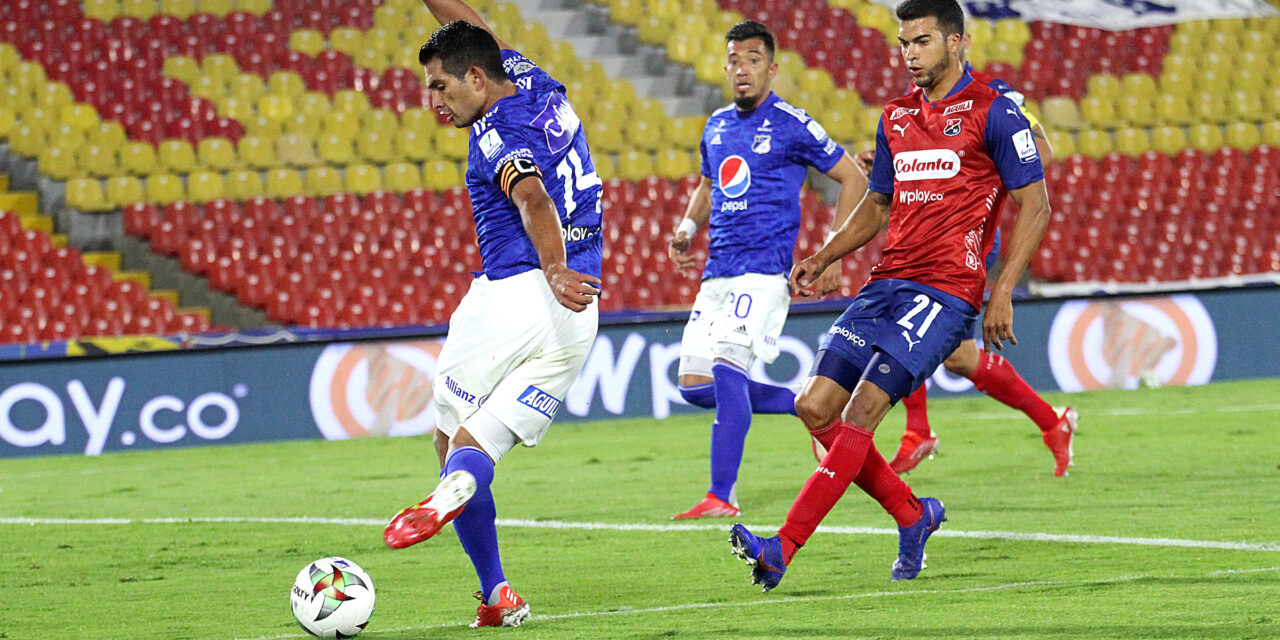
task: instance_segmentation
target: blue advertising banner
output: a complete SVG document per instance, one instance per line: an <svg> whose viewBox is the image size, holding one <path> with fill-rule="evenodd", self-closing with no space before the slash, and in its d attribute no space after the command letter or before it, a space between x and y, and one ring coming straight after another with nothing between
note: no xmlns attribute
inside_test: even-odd
<svg viewBox="0 0 1280 640"><path fill-rule="evenodd" d="M431 432L436 418L432 386L442 338L386 336L365 332L341 342L308 342L20 361L0 365L0 457L63 454L89 455L131 449L313 438L340 439L378 435L417 435ZM1003 352L1036 389L1072 391L1152 385L1195 385L1222 380L1280 376L1280 287L1134 297L1023 301L1015 303L1015 330L1020 344ZM662 417L693 410L682 399L675 384L684 314L668 314L603 326L586 364L559 407L557 421L574 421L624 417ZM819 341L841 309L839 302L796 306L778 342L781 354L773 364L756 363L750 374L757 379L790 386L801 384L811 368ZM973 392L971 382L940 369L930 378L931 396Z"/></svg>

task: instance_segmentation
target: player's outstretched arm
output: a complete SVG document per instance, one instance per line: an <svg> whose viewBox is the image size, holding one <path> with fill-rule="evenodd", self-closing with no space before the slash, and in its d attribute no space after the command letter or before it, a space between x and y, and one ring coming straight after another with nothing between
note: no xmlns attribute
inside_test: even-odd
<svg viewBox="0 0 1280 640"><path fill-rule="evenodd" d="M501 39L484 21L477 12L462 0L423 0L425 5L437 21L442 25L461 20L480 27L491 33L495 38L500 48L505 49L511 49L510 45Z"/></svg>
<svg viewBox="0 0 1280 640"><path fill-rule="evenodd" d="M543 272L557 301L563 306L575 312L585 311L599 291L600 279L586 274L579 273L568 268L562 230L556 209L541 179L522 179L512 187L510 197L520 212L522 223L538 255Z"/></svg>
<svg viewBox="0 0 1280 640"><path fill-rule="evenodd" d="M888 220L893 195L868 190L861 201L841 227L817 253L797 263L793 268L789 279L792 291L803 296L811 296L815 294L814 282L830 264L866 244L878 234Z"/></svg>
<svg viewBox="0 0 1280 640"><path fill-rule="evenodd" d="M867 177L860 172L851 156L846 152L840 160L825 174L838 182L840 186L837 198L834 221L827 237L829 240L843 225L866 192L868 183ZM838 258L814 283L815 296L820 297L839 290L842 283L842 263Z"/></svg>
<svg viewBox="0 0 1280 640"><path fill-rule="evenodd" d="M1038 122L1031 127L1032 134L1036 143L1042 166L1047 167L1054 162L1054 154L1052 146L1041 123Z"/></svg>
<svg viewBox="0 0 1280 640"><path fill-rule="evenodd" d="M983 322L983 335L985 344L994 346L998 351L1003 349L1002 340L1009 340L1013 345L1017 344L1013 329L1013 317L1011 299L1012 292L1034 253L1047 226L1051 212L1044 180L1040 180L1009 192L1019 209L1008 244L1005 262L992 290Z"/></svg>
<svg viewBox="0 0 1280 640"><path fill-rule="evenodd" d="M693 235L706 224L710 217L712 184L709 178L702 176L701 180L691 193L684 217L670 237L668 247L668 255L680 272L694 270L696 259L688 253Z"/></svg>

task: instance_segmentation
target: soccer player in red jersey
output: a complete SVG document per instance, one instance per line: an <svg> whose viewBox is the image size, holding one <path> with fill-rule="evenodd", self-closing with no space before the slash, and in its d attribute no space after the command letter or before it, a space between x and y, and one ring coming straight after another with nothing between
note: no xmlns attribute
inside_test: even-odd
<svg viewBox="0 0 1280 640"><path fill-rule="evenodd" d="M1072 442L1079 414L1071 406L1058 410L1047 403L1017 372L1012 363L1000 355L980 348L975 339L966 339L956 351L944 361L944 366L950 373L970 379L977 389L1006 405L1024 412L1039 428L1043 441L1055 458L1054 475L1063 477L1072 464L1073 452ZM896 473L907 473L938 450L938 439L928 420L926 386L922 386L901 401L906 413L906 428L899 447L889 465ZM1023 95L1002 79L977 71L961 55L964 68L978 82L988 86L1012 100L1027 118L1044 167L1052 162L1052 148L1041 124L1026 107ZM874 153L869 151L858 154L857 165L864 173L869 175ZM989 270L998 256L1001 243L1000 233L997 229L993 248L986 258L986 265ZM964 34L963 48L966 53L971 43L971 34ZM920 89L913 84L909 92Z"/></svg>
<svg viewBox="0 0 1280 640"><path fill-rule="evenodd" d="M883 257L853 303L825 334L811 375L795 404L801 420L828 452L800 492L777 536L760 537L738 523L731 528L731 549L752 568L752 579L767 591L779 583L794 556L852 482L877 500L899 525L899 550L891 571L891 579L914 579L923 567L924 543L947 517L942 503L934 498L918 499L872 445L874 431L892 405L912 392L969 336L981 305L986 276L984 258L993 245L996 217L1007 194L1020 206L1003 268L994 286L982 324L985 343L1001 350L1005 339L1015 344L1011 293L1043 234L1050 212L1043 171L1029 124L1015 103L972 78L961 65L965 16L955 0L908 0L897 7L902 55L919 90L892 101L885 107L877 130L877 149L867 194L835 235L820 251L794 265L790 279L793 289L805 295L826 267L870 241L888 222L888 240Z"/></svg>

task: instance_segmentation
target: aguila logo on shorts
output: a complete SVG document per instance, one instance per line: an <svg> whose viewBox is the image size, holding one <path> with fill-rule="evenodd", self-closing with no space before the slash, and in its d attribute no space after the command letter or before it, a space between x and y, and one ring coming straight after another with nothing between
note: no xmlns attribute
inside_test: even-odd
<svg viewBox="0 0 1280 640"><path fill-rule="evenodd" d="M529 386L525 391L520 394L519 402L541 413L549 418L553 418L558 409L561 404L561 401L534 386Z"/></svg>
<svg viewBox="0 0 1280 640"><path fill-rule="evenodd" d="M952 178L959 173L961 162L956 152L950 149L931 149L928 150L904 152L894 155L895 180L906 181Z"/></svg>
<svg viewBox="0 0 1280 640"><path fill-rule="evenodd" d="M731 155L723 160L719 168L719 178L720 188L725 197L736 198L743 196L749 189L751 182L750 168L745 159L737 155Z"/></svg>

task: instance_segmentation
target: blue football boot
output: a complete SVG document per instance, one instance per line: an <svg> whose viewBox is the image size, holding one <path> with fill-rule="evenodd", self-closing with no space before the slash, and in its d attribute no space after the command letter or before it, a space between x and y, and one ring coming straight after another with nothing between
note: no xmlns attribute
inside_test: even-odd
<svg viewBox="0 0 1280 640"><path fill-rule="evenodd" d="M917 523L908 527L899 527L899 554L893 565L891 575L892 580L914 579L924 567L924 549L927 539L947 520L943 503L933 497L921 498L922 514Z"/></svg>
<svg viewBox="0 0 1280 640"><path fill-rule="evenodd" d="M742 524L733 524L729 541L731 545L731 552L752 568L752 583L761 585L763 591L767 592L778 585L786 571L786 564L783 558L781 542L778 536L764 538L754 535Z"/></svg>

